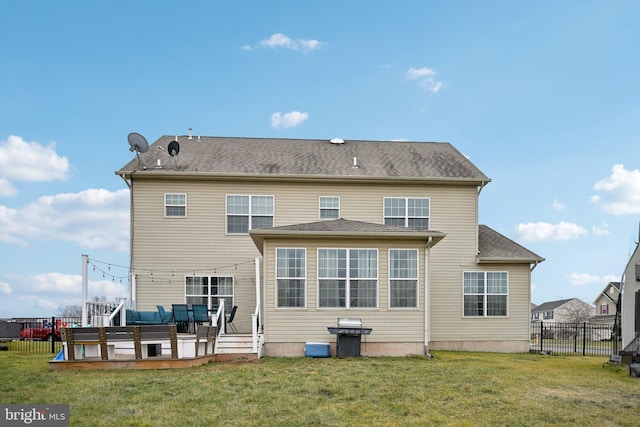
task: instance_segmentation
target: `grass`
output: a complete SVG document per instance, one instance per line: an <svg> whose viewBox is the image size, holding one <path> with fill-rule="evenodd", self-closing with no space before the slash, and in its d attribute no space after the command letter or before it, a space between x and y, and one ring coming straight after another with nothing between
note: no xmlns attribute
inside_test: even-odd
<svg viewBox="0 0 640 427"><path fill-rule="evenodd" d="M266 358L250 363L217 363L195 368L153 371L49 371L47 363L51 356L8 351L0 353L0 403L37 404L70 403L71 426L174 426L178 425L295 426L388 426L421 425L486 426L504 425L517 426L571 425L590 426L636 426L640 415L640 379L630 378L626 366L603 365L604 357L570 357L521 354L434 352L434 357L325 359L295 358Z"/></svg>

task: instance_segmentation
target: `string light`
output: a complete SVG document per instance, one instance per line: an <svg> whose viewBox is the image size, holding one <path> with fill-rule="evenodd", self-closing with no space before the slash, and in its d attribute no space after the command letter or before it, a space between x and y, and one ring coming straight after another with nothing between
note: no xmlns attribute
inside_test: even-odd
<svg viewBox="0 0 640 427"><path fill-rule="evenodd" d="M117 279L122 283L123 278L129 280L130 276L133 271L128 267L94 259L88 259L88 263L92 266L93 273L97 271L103 275L103 278L111 278L113 282ZM217 275L219 269L222 273L226 270L238 270L239 266L250 264L255 266L255 260L253 259L240 263L236 263L223 266L217 266L198 268L189 270L192 276L195 277L200 275L204 276L212 273ZM135 269L138 274L148 273L153 283L155 277L165 277L169 278L169 283L171 283L170 277L175 277L176 269L167 270L149 269ZM120 269L125 270L125 274L113 274L111 266L115 269ZM100 265L106 266L101 268Z"/></svg>

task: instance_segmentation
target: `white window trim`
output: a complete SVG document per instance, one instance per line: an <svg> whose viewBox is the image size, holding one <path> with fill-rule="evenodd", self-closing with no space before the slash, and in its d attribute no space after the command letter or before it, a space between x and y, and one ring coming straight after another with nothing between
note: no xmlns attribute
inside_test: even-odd
<svg viewBox="0 0 640 427"><path fill-rule="evenodd" d="M334 198L338 200L338 207L336 208L331 208L333 209L337 209L338 213L338 220L341 216L341 201L340 196L319 196L318 201L318 218L323 221L328 221L333 219L331 218L322 218L322 209L321 200L324 198ZM328 208L323 208L326 209L330 209Z"/></svg>
<svg viewBox="0 0 640 427"><path fill-rule="evenodd" d="M385 220L388 216L385 216L385 201L388 199L405 199L405 210L404 223L403 227L408 227L409 218L426 218L428 221L428 228L425 230L431 230L431 198L424 196L401 197L390 196L383 197L382 212L382 223L385 224ZM428 200L429 206L429 215L425 217L422 216L418 217L410 217L408 213L408 199L423 199ZM391 218L401 218L399 217L388 217Z"/></svg>
<svg viewBox="0 0 640 427"><path fill-rule="evenodd" d="M505 319L510 317L510 277L508 271L478 270L466 270L462 272L461 283L461 289L462 305L461 307L462 317L466 319ZM506 273L507 277L506 309L506 314L498 316L489 316L486 314L487 310L486 296L489 295L486 290L487 283L485 279L485 288L484 297L485 295L484 314L481 316L471 316L465 315L464 310L464 273L484 273L486 278L486 273ZM504 295L502 294L491 294L494 295ZM479 295L477 294L467 294L470 295Z"/></svg>
<svg viewBox="0 0 640 427"><path fill-rule="evenodd" d="M212 293L212 278L231 278L233 290L233 295L223 295L217 294L216 297L220 297L225 298L230 296L234 305L236 300L235 297L236 281L234 276L230 275L185 275L184 282L184 303L186 303L188 297L207 297L207 305L209 309L213 309L212 303L212 299L214 296ZM203 295L187 294L187 277L207 277L207 289L208 295ZM230 310L232 308L227 306L226 310Z"/></svg>
<svg viewBox="0 0 640 427"><path fill-rule="evenodd" d="M301 311L307 309L308 291L308 262L307 247L288 247L278 247L274 248L274 275L275 279L274 284L274 304L275 310L294 311ZM281 277L278 277L277 264L277 253L279 249L294 249L298 250L301 249L304 251L305 267L305 274L303 279L305 283L304 292L304 303L303 307L283 307L279 306L278 301L278 279ZM284 279L292 279L290 278L281 278ZM293 279L301 279L297 277Z"/></svg>
<svg viewBox="0 0 640 427"><path fill-rule="evenodd" d="M350 310L359 311L366 310L371 311L379 309L380 293L380 252L379 248L355 247L351 247L347 248L343 247L322 247L316 249L316 276L317 280L316 293L316 306L317 310ZM345 295L345 307L320 307L320 280L321 280L319 271L320 267L319 258L319 251L328 249L347 250L347 271ZM350 258L349 253L352 250L375 250L376 252L376 302L375 307L350 307L350 287L351 277L349 277L349 262ZM372 280L372 278L364 279L365 280Z"/></svg>
<svg viewBox="0 0 640 427"><path fill-rule="evenodd" d="M163 212L164 218L175 219L180 219L187 218L187 193L164 193L163 198ZM173 195L184 196L184 201L185 199L184 205L167 204L167 195ZM167 207L184 207L185 212L183 216L171 215L167 215Z"/></svg>
<svg viewBox="0 0 640 427"><path fill-rule="evenodd" d="M263 194L242 194L230 193L225 195L225 226L224 230L226 235L231 236L245 236L250 233L228 233L228 219L229 215L228 210L228 197L231 196L249 197L249 212L248 216L249 218L248 231L252 231L252 220L254 216L252 213L252 197L271 197L273 201L273 213L271 216L273 219L273 227L276 223L275 213L276 207L276 202L275 195ZM257 217L264 217L267 215L254 215Z"/></svg>
<svg viewBox="0 0 640 427"><path fill-rule="evenodd" d="M420 309L420 264L421 266L420 252L418 249L410 248L390 248L388 251L388 256L387 260L388 268L388 291L387 306L389 310L399 310L403 311L411 310L415 311ZM416 271L417 275L415 279L416 281L416 307L391 307L391 284L392 280L400 280L398 279L391 279L391 251L397 250L416 251L416 261L417 259ZM414 278L408 278L405 280L414 280Z"/></svg>

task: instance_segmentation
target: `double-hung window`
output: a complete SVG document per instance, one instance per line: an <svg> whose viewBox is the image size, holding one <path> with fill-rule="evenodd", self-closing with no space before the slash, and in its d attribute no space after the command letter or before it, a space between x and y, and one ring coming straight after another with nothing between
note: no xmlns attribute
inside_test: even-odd
<svg viewBox="0 0 640 427"><path fill-rule="evenodd" d="M165 217L186 217L186 194L178 194L166 193L164 197Z"/></svg>
<svg viewBox="0 0 640 427"><path fill-rule="evenodd" d="M414 249L391 249L389 252L389 304L391 308L418 308L418 251Z"/></svg>
<svg viewBox="0 0 640 427"><path fill-rule="evenodd" d="M320 219L325 220L336 219L340 218L340 198L336 196L320 196L319 201Z"/></svg>
<svg viewBox="0 0 640 427"><path fill-rule="evenodd" d="M205 304L210 308L217 308L221 300L224 300L226 309L228 312L233 305L234 281L232 276L186 276L185 285L186 304Z"/></svg>
<svg viewBox="0 0 640 427"><path fill-rule="evenodd" d="M464 272L463 282L464 316L473 317L502 317L507 316L508 282L508 276L507 272Z"/></svg>
<svg viewBox="0 0 640 427"><path fill-rule="evenodd" d="M306 299L306 249L296 248L278 248L276 251L276 304L278 308L304 308Z"/></svg>
<svg viewBox="0 0 640 427"><path fill-rule="evenodd" d="M274 220L274 196L252 195L227 195L226 200L227 234L246 234L250 230L255 229L272 227Z"/></svg>
<svg viewBox="0 0 640 427"><path fill-rule="evenodd" d="M608 315L609 313L608 307L609 309L609 307L607 303L602 303L600 309L600 314L603 315Z"/></svg>
<svg viewBox="0 0 640 427"><path fill-rule="evenodd" d="M318 303L320 308L377 308L378 273L378 249L318 249Z"/></svg>
<svg viewBox="0 0 640 427"><path fill-rule="evenodd" d="M384 199L384 224L424 230L429 230L430 198L393 198L389 197Z"/></svg>

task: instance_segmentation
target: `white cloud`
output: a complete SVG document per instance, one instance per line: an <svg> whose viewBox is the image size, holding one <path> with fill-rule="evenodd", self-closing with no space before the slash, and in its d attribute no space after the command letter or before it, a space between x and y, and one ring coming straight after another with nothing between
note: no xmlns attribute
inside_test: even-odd
<svg viewBox="0 0 640 427"><path fill-rule="evenodd" d="M563 241L574 240L583 235L588 235L588 231L584 228L572 223L562 222L556 224L552 224L545 222L520 224L515 228L520 238L525 241Z"/></svg>
<svg viewBox="0 0 640 427"><path fill-rule="evenodd" d="M297 126L308 119L310 116L306 113L295 111L291 111L291 112L283 114L280 112L273 113L271 116L271 126L275 129L288 128L292 128Z"/></svg>
<svg viewBox="0 0 640 427"><path fill-rule="evenodd" d="M561 211L565 210L566 206L557 199L556 198L552 204L553 209L556 211Z"/></svg>
<svg viewBox="0 0 640 427"><path fill-rule="evenodd" d="M55 152L55 143L44 146L36 142L27 142L20 137L12 135L5 141L0 142L0 181L0 191L4 194L15 194L15 190L11 188L10 180L31 181L43 181L62 180L66 179L69 168L69 163L66 157L60 156Z"/></svg>
<svg viewBox="0 0 640 427"><path fill-rule="evenodd" d="M435 79L436 72L432 69L424 67L419 69L413 68L409 69L406 74L407 78L419 81L419 86L424 90L431 92L436 93L442 88L443 84L442 82Z"/></svg>
<svg viewBox="0 0 640 427"><path fill-rule="evenodd" d="M601 285L603 289L607 283L620 280L620 276L612 275L599 276L586 273L571 273L568 277L570 284L574 286L583 286L595 284Z"/></svg>
<svg viewBox="0 0 640 427"><path fill-rule="evenodd" d="M609 235L608 224L602 222L601 226L597 226L595 225L591 227L591 231L594 235L599 236L605 235Z"/></svg>
<svg viewBox="0 0 640 427"><path fill-rule="evenodd" d="M411 79L416 79L426 77L431 77L435 76L436 72L434 70L424 67L419 69L411 68L407 71L407 77Z"/></svg>
<svg viewBox="0 0 640 427"><path fill-rule="evenodd" d="M14 195L18 193L17 189L11 185L11 183L5 178L0 177L0 197L9 197Z"/></svg>
<svg viewBox="0 0 640 427"><path fill-rule="evenodd" d="M325 44L317 40L309 39L293 39L281 33L274 33L269 38L259 42L256 47L270 48L273 49L282 48L292 50L301 50L305 53L309 53L319 49ZM255 49L249 45L241 46L241 49L249 51Z"/></svg>
<svg viewBox="0 0 640 427"><path fill-rule="evenodd" d="M606 213L615 215L634 214L640 213L640 171L637 169L632 171L626 170L622 164L617 164L612 167L611 175L599 181L594 185L593 189L602 193L601 195L595 195L591 197L591 201L599 206Z"/></svg>
<svg viewBox="0 0 640 427"><path fill-rule="evenodd" d="M91 189L76 193L70 193L41 197L35 202L18 209L11 209L0 205L0 241L27 246L29 240L59 240L76 242L79 246L90 249L108 249L124 252L128 250L129 232L129 190L124 189L113 192L103 189Z"/></svg>
<svg viewBox="0 0 640 427"><path fill-rule="evenodd" d="M9 295L13 294L12 293L12 289L10 285L8 283L4 282L0 282L0 294Z"/></svg>
<svg viewBox="0 0 640 427"><path fill-rule="evenodd" d="M10 298L0 299L0 313L8 317L41 315L55 315L59 309L69 305L81 305L82 293L82 276L76 274L48 273L33 275L11 275L7 277L11 284L0 282L0 295L9 292ZM89 271L88 294L90 299L96 296L105 297L111 301L123 297L127 297L127 280L122 283L118 280L99 279L95 280L91 278L99 273Z"/></svg>

